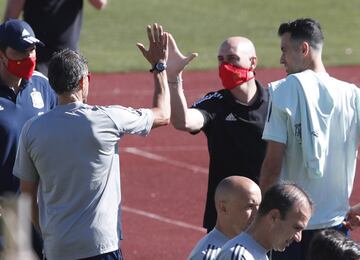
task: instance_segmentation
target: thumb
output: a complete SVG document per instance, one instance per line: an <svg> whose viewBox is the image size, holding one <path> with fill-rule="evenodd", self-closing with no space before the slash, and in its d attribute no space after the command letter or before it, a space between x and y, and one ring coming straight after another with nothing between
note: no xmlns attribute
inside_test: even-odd
<svg viewBox="0 0 360 260"><path fill-rule="evenodd" d="M144 56L145 56L146 52L146 50L143 44L141 43L137 43L136 45L140 51L141 51Z"/></svg>
<svg viewBox="0 0 360 260"><path fill-rule="evenodd" d="M186 64L189 64L192 60L198 56L198 53L192 53L186 57Z"/></svg>

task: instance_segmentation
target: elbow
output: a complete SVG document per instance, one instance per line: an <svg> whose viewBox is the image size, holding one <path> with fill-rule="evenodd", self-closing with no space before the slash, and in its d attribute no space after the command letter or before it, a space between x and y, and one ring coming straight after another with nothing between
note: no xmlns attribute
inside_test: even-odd
<svg viewBox="0 0 360 260"><path fill-rule="evenodd" d="M192 128L189 124L188 124L184 121L185 122L181 121L171 120L171 122L175 129L182 131L191 132L195 132L199 130L197 129Z"/></svg>
<svg viewBox="0 0 360 260"><path fill-rule="evenodd" d="M174 127L175 129L183 131L187 131L186 122L182 120L178 120L172 117L171 119L171 123Z"/></svg>
<svg viewBox="0 0 360 260"><path fill-rule="evenodd" d="M162 114L158 116L155 120L156 126L166 126L170 124L170 115L164 114Z"/></svg>
<svg viewBox="0 0 360 260"><path fill-rule="evenodd" d="M166 118L165 117L162 121L162 125L165 126L169 125L170 123L170 117Z"/></svg>

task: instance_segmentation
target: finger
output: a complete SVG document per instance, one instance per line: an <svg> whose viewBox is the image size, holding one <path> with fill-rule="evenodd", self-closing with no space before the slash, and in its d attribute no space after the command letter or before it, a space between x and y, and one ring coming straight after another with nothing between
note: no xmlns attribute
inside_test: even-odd
<svg viewBox="0 0 360 260"><path fill-rule="evenodd" d="M142 53L145 57L146 51L146 50L143 44L141 43L137 43L136 45Z"/></svg>
<svg viewBox="0 0 360 260"><path fill-rule="evenodd" d="M153 27L154 40L157 44L159 41L159 27L157 23L155 23L154 22Z"/></svg>
<svg viewBox="0 0 360 260"><path fill-rule="evenodd" d="M163 44L164 44L164 37L165 37L163 28L160 24L158 28L159 32L159 42Z"/></svg>
<svg viewBox="0 0 360 260"><path fill-rule="evenodd" d="M168 34L168 42L169 48L175 51L175 52L179 52L178 48L176 44L176 42L173 36L169 33Z"/></svg>
<svg viewBox="0 0 360 260"><path fill-rule="evenodd" d="M147 28L147 33L149 41L150 44L154 43L154 37L152 31L152 29L150 25L148 25Z"/></svg>
<svg viewBox="0 0 360 260"><path fill-rule="evenodd" d="M165 32L163 36L164 40L163 38L164 43L163 41L164 47L164 49L167 50L168 49L169 39L169 34Z"/></svg>
<svg viewBox="0 0 360 260"><path fill-rule="evenodd" d="M187 56L185 60L187 65L188 64L192 61L192 60L198 56L198 53L191 53L191 54Z"/></svg>

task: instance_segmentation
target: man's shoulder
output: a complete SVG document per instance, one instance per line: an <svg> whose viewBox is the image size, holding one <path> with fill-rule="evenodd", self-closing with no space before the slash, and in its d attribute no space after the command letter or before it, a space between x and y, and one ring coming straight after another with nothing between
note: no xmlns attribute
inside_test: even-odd
<svg viewBox="0 0 360 260"><path fill-rule="evenodd" d="M223 246L219 255L218 259L229 259L230 254L233 258L231 259L240 259L253 260L254 258L252 254L248 250L248 241L242 232L241 234L230 240Z"/></svg>
<svg viewBox="0 0 360 260"><path fill-rule="evenodd" d="M49 90L53 91L47 77L43 74L41 72L35 71L30 79L30 80L25 82L25 86L30 86L39 90L41 89L45 90Z"/></svg>
<svg viewBox="0 0 360 260"><path fill-rule="evenodd" d="M220 105L222 104L228 99L229 95L228 91L224 89L220 89L222 90L212 91L214 92L209 92L201 98L196 101L192 106L192 107L196 108L202 106L212 105L212 106L216 105Z"/></svg>
<svg viewBox="0 0 360 260"><path fill-rule="evenodd" d="M220 251L222 246L229 240L225 235L215 228L213 230L200 239L192 251L190 255L189 259L193 260L198 259L203 259L205 255L208 256L213 256L217 255Z"/></svg>

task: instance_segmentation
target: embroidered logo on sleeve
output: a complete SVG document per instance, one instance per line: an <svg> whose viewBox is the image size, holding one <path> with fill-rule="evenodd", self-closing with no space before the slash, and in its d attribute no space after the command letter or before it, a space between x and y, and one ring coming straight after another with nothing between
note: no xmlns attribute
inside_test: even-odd
<svg viewBox="0 0 360 260"><path fill-rule="evenodd" d="M0 105L0 111L3 111L5 108L4 107Z"/></svg>
<svg viewBox="0 0 360 260"><path fill-rule="evenodd" d="M36 108L40 109L44 107L44 104L43 99L40 92L38 90L37 92L35 88L34 88L31 94L30 94L32 99L33 107Z"/></svg>

